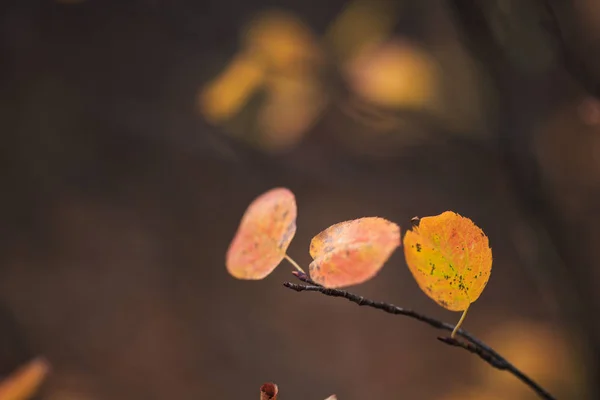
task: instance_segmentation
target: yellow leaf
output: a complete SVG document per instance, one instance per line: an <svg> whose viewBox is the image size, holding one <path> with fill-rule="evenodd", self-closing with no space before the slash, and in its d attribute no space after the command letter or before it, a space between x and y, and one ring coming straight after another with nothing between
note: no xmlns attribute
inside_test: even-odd
<svg viewBox="0 0 600 400"><path fill-rule="evenodd" d="M262 279L271 273L283 259L296 231L296 225L297 209L295 197L289 189L283 188L275 188L261 195L250 204L242 218L241 222L228 250L226 257L226 266L229 273L237 279L257 280Z"/></svg>
<svg viewBox="0 0 600 400"><path fill-rule="evenodd" d="M314 260L309 266L311 278L316 282L326 287L333 288L353 285L362 283L372 278L382 267L394 251L400 244L400 227L394 223L379 217L367 217L336 224L323 231L313 238L310 245L310 254Z"/></svg>
<svg viewBox="0 0 600 400"><path fill-rule="evenodd" d="M406 261L411 272L421 289L438 304L451 311L464 311L479 297L486 285L490 276L492 264L492 255L487 236L471 220L456 213L448 211L436 216L422 218L417 226L411 231L407 231L404 240L404 249Z"/></svg>
<svg viewBox="0 0 600 400"><path fill-rule="evenodd" d="M27 400L33 396L49 371L49 364L44 358L36 358L19 369L0 383L0 400Z"/></svg>

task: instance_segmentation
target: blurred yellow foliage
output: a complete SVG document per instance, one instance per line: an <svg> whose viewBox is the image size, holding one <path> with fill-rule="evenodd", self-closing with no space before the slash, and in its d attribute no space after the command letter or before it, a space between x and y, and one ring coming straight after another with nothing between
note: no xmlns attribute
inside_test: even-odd
<svg viewBox="0 0 600 400"><path fill-rule="evenodd" d="M229 118L234 114L245 104L256 89L263 83L265 73L262 66L250 53L241 53L235 57L226 69L213 81L209 84L201 91L199 100L201 111L207 120L213 123L217 123Z"/></svg>
<svg viewBox="0 0 600 400"><path fill-rule="evenodd" d="M310 67L321 59L321 52L315 35L303 22L290 14L278 11L269 11L261 15L253 21L244 32L242 39L242 48L262 61L265 68L271 73L288 75L292 74L305 73L305 68Z"/></svg>
<svg viewBox="0 0 600 400"><path fill-rule="evenodd" d="M258 142L266 150L279 150L295 145L315 120L326 103L324 93L319 84L315 70L322 57L316 37L305 24L290 14L277 11L271 11L262 14L251 22L244 32L240 51L222 73L202 89L199 96L199 104L201 112L209 122L216 124L226 122L237 114L258 91L264 92L265 100L257 114Z"/></svg>
<svg viewBox="0 0 600 400"><path fill-rule="evenodd" d="M42 358L37 358L20 368L7 378L0 383L0 400L27 400L33 396L49 371L50 368L48 362Z"/></svg>
<svg viewBox="0 0 600 400"><path fill-rule="evenodd" d="M264 105L259 112L258 119L261 136L264 141L264 146L273 149L288 148L297 143L316 120L326 104L319 82L312 77L308 76L302 80L285 78L267 80L267 97Z"/></svg>
<svg viewBox="0 0 600 400"><path fill-rule="evenodd" d="M230 133L236 132L240 138L258 145L264 150L279 151L290 148L299 142L317 120L331 100L333 89L325 79L326 49L334 56L352 93L349 99L341 99L341 109L352 115L356 114L351 105L361 103L373 108L382 107L392 111L401 108L436 110L439 102L441 88L438 68L434 58L422 47L402 39L390 39L399 16L396 4L388 0L354 0L332 22L323 39L318 38L306 24L291 14L280 11L267 11L254 18L243 31L238 52L224 71L200 90L198 103L201 114L211 123L221 125ZM388 115L386 122L369 124L371 130L377 131L379 126L397 128L397 121ZM243 115L244 120L236 123L235 118ZM375 108L370 115L380 115ZM250 103L250 99L256 99L258 103ZM249 109L250 114L241 112Z"/></svg>
<svg viewBox="0 0 600 400"><path fill-rule="evenodd" d="M398 17L397 3L387 0L355 0L348 5L332 23L327 31L325 39L332 49L343 61L347 61L363 51L367 47L383 41L391 36L393 29Z"/></svg>
<svg viewBox="0 0 600 400"><path fill-rule="evenodd" d="M432 102L438 92L438 73L436 64L426 51L413 44L399 40L392 40L382 44L367 47L352 60L348 63L347 72L350 83L356 93L372 103L386 107L422 108Z"/></svg>
<svg viewBox="0 0 600 400"><path fill-rule="evenodd" d="M561 398L575 398L580 399L587 398L583 392L583 372L580 366L582 362L577 348L570 346L562 333L546 325L529 321L516 320L504 324L493 330L482 339L491 344L498 352L542 386ZM498 400L502 399L521 400L538 400L538 395L512 375L487 367L481 367L477 364L476 373L471 382L467 382L462 386L438 398L438 400ZM479 363L475 358L472 363Z"/></svg>
<svg viewBox="0 0 600 400"><path fill-rule="evenodd" d="M569 347L567 342L561 333L548 326L527 321L514 321L503 325L486 336L486 341L493 344L496 350L520 369L524 371L543 386L548 387L561 383L575 385L578 371L575 351ZM530 390L510 374L502 374L492 369L479 369L480 381L490 388L498 392L514 398L529 399Z"/></svg>

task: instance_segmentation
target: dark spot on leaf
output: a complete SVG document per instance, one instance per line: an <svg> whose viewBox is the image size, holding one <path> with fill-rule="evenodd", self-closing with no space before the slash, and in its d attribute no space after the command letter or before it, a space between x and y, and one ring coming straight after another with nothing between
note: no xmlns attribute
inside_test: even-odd
<svg viewBox="0 0 600 400"><path fill-rule="evenodd" d="M420 243L416 243L416 248L417 252L421 252L421 245Z"/></svg>
<svg viewBox="0 0 600 400"><path fill-rule="evenodd" d="M435 265L432 265L432 269L431 270L430 275L433 275L435 270Z"/></svg>

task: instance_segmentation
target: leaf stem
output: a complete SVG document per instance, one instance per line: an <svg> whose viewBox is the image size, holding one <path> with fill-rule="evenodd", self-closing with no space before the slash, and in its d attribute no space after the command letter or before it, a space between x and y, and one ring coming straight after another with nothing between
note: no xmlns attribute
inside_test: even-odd
<svg viewBox="0 0 600 400"><path fill-rule="evenodd" d="M466 317L470 304L463 312L461 317L458 322L455 326L451 334L451 338L454 339L458 330L464 321Z"/></svg>
<svg viewBox="0 0 600 400"><path fill-rule="evenodd" d="M285 254L284 253L284 258L301 273L306 274L304 271L295 260L292 259L289 255Z"/></svg>

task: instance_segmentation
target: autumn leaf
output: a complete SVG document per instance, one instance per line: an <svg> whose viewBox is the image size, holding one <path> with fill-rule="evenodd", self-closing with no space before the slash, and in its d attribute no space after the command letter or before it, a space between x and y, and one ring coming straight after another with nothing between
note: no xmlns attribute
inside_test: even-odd
<svg viewBox="0 0 600 400"><path fill-rule="evenodd" d="M296 231L297 208L294 194L287 188L275 188L261 195L250 204L242 218L241 222L227 252L226 259L226 266L229 273L236 278L240 279L255 280L263 279L272 272L283 259Z"/></svg>
<svg viewBox="0 0 600 400"><path fill-rule="evenodd" d="M456 213L448 211L439 215L420 219L413 229L406 232L404 239L404 250L407 264L411 272L421 289L438 304L451 311L464 311L463 316L471 303L477 300L487 283L491 272L492 262L492 255L487 236L471 220Z"/></svg>
<svg viewBox="0 0 600 400"><path fill-rule="evenodd" d="M27 400L33 396L49 371L49 364L44 358L36 358L16 371L11 375L0 383L0 400Z"/></svg>
<svg viewBox="0 0 600 400"><path fill-rule="evenodd" d="M314 260L309 266L311 278L317 283L330 288L349 286L365 282L374 276L400 244L400 227L392 222L378 217L367 217L336 224L323 231L313 238L310 245L310 254Z"/></svg>
<svg viewBox="0 0 600 400"><path fill-rule="evenodd" d="M277 400L278 392L278 386L274 383L266 383L261 386L260 391L260 400Z"/></svg>

